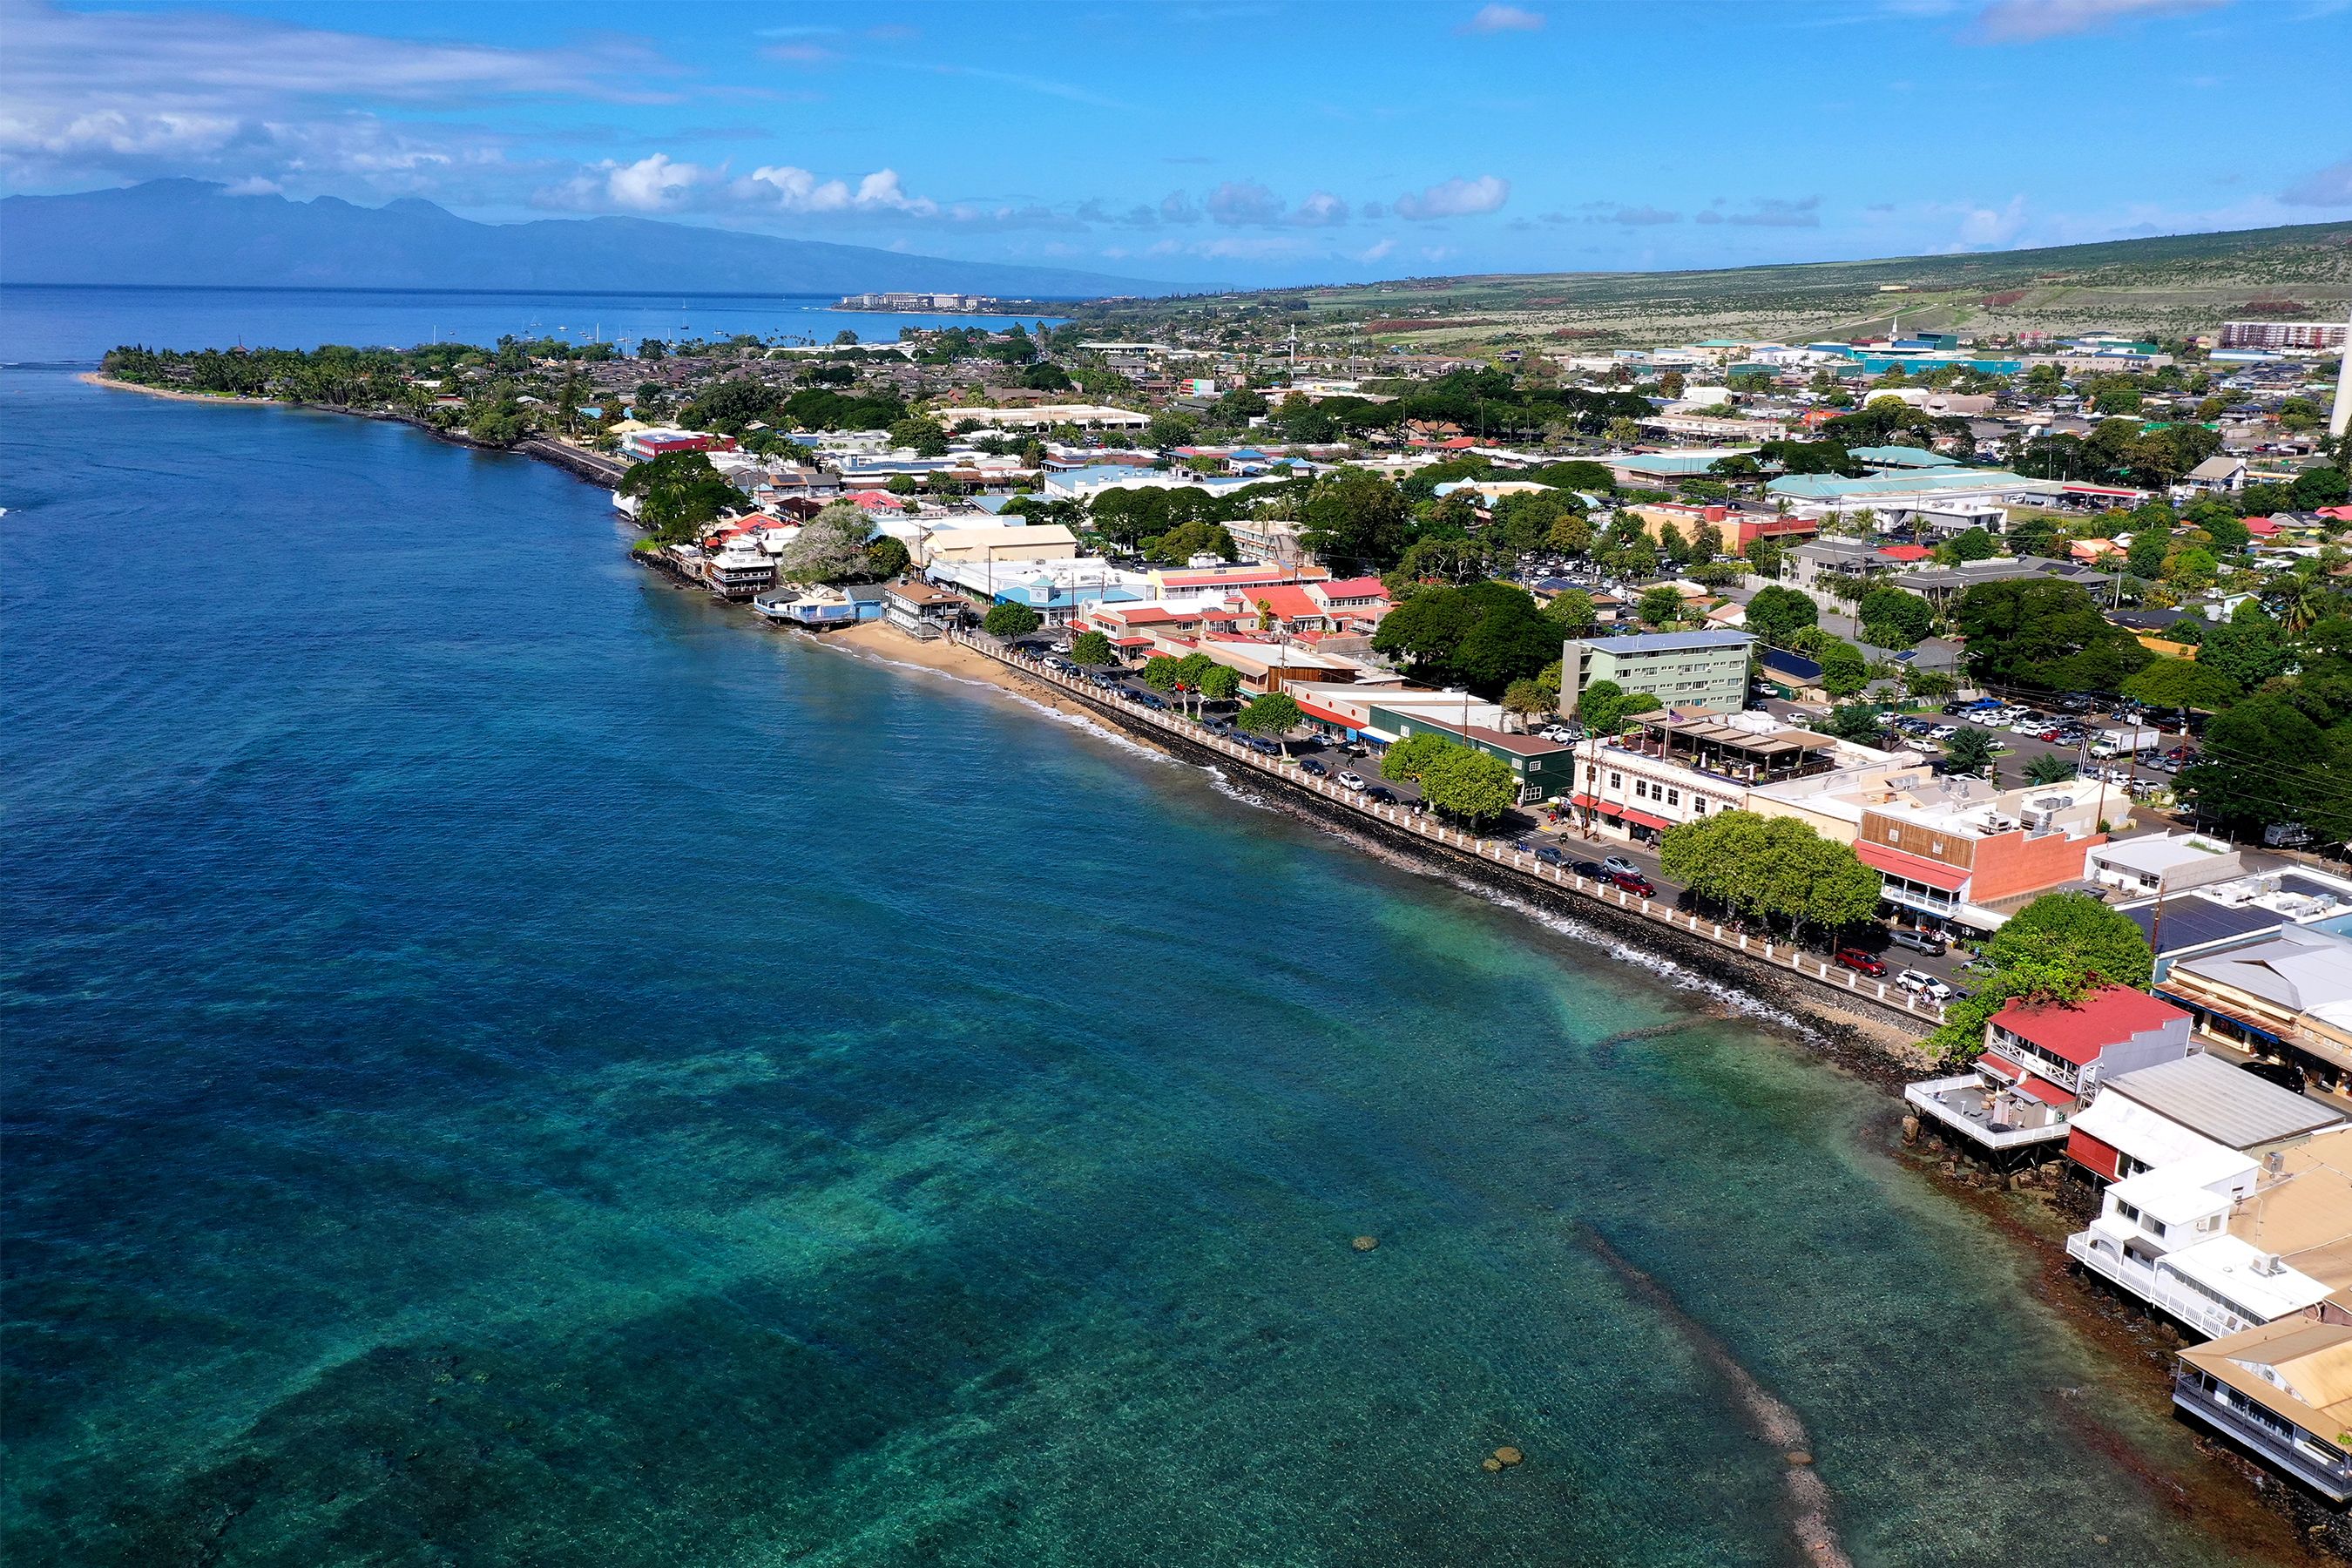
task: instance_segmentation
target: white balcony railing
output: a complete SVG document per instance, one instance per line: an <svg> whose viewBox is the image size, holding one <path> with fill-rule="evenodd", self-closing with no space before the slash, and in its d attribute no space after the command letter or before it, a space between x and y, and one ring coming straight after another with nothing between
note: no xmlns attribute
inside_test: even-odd
<svg viewBox="0 0 2352 1568"><path fill-rule="evenodd" d="M2068 1236L2066 1246L2070 1256L2126 1291L2174 1317L2210 1340L2261 1324L2268 1320L2225 1309L2202 1292L2189 1289L2179 1277L2161 1268L2139 1262L2124 1255L2110 1240L2104 1246L2095 1232L2085 1231Z"/></svg>
<svg viewBox="0 0 2352 1568"><path fill-rule="evenodd" d="M1979 1075L1971 1073L1907 1085L1904 1092L1907 1103L1983 1147L2000 1150L2064 1139L2068 1132L2065 1111L2018 1095L2000 1096L1987 1088Z"/></svg>

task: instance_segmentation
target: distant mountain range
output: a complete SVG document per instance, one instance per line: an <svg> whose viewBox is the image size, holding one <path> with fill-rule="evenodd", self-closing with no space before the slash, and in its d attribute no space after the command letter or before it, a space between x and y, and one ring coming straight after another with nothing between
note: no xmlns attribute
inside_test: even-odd
<svg viewBox="0 0 2352 1568"><path fill-rule="evenodd" d="M1040 300L1171 293L1175 286L1068 269L959 260L634 218L553 219L496 226L463 219L427 201L404 198L373 209L325 195L304 203L275 195L231 195L217 183L168 178L125 188L0 200L0 283L34 284L484 289L560 291L842 294L929 289Z"/></svg>

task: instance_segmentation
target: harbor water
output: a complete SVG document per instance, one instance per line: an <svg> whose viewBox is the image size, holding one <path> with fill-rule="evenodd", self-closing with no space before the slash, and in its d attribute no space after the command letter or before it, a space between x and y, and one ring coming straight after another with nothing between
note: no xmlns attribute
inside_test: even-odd
<svg viewBox="0 0 2352 1568"><path fill-rule="evenodd" d="M550 468L346 416L108 393L21 362L0 394L18 449L2 493L0 1014L6 1130L5 1545L13 1563L434 1564L1777 1563L1798 1556L1789 1460L1754 1419L1757 1389L1801 1422L1840 1552L1857 1563L2224 1563L2265 1548L2179 1501L2217 1482L2145 1374L2105 1361L2030 1289L2023 1258L1894 1154L1892 1101L1728 999L1231 797L1215 778L1011 699L764 628L634 569L604 496ZM71 322L31 343L24 298L8 306L13 360L95 358Z"/></svg>

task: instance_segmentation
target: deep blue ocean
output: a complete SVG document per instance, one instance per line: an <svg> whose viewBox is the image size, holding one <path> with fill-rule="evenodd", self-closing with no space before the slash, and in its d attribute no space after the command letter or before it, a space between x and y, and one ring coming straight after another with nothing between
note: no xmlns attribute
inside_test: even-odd
<svg viewBox="0 0 2352 1568"><path fill-rule="evenodd" d="M1748 1425L1716 1345L1802 1419L1843 1548L1857 1563L2215 1563L2245 1559L2175 1493L2213 1478L2147 1378L2122 1375L2033 1298L2011 1246L1892 1155L1893 1102L1722 999L1228 795L1215 779L983 689L771 631L635 570L604 496L549 468L331 414L192 405L91 388L48 363L0 382L15 456L1 479L0 1091L5 1098L5 1548L10 1564L1717 1564L1793 1559L1783 1458ZM217 317L217 300L152 298L152 331L123 331L121 299L8 300L6 359L94 359L89 327L173 342ZM309 300L279 341L384 339ZM1504 1443L1528 1461L1497 1476L1478 1461Z"/></svg>

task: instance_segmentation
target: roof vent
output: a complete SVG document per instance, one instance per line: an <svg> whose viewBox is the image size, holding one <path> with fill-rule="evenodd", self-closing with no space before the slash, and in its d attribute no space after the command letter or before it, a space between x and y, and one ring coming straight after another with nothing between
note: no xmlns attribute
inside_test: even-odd
<svg viewBox="0 0 2352 1568"><path fill-rule="evenodd" d="M2263 1153L2262 1164L2265 1173L2275 1176L2284 1173L2284 1152L2277 1150L2273 1150Z"/></svg>
<svg viewBox="0 0 2352 1568"><path fill-rule="evenodd" d="M2252 1266L2252 1272L2265 1278L2274 1277L2283 1272L2284 1265L2279 1254L2264 1253L2258 1256Z"/></svg>

